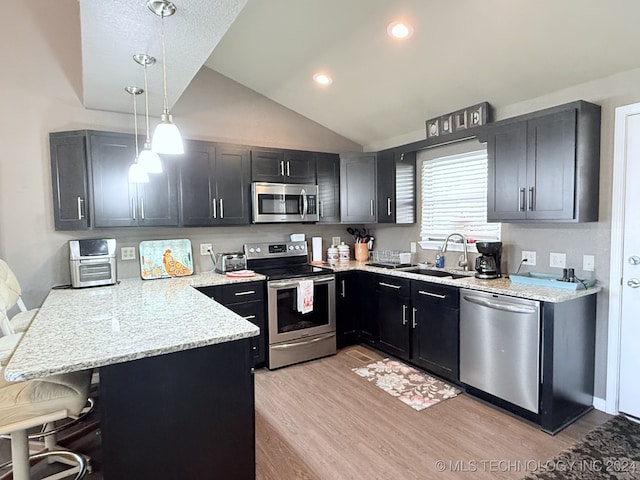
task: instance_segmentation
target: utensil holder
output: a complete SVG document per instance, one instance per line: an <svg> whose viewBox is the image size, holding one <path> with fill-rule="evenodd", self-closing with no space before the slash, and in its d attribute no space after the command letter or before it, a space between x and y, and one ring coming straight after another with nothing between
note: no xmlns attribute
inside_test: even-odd
<svg viewBox="0 0 640 480"><path fill-rule="evenodd" d="M355 260L359 262L365 262L369 260L369 251L367 243L355 243L354 246L355 256Z"/></svg>

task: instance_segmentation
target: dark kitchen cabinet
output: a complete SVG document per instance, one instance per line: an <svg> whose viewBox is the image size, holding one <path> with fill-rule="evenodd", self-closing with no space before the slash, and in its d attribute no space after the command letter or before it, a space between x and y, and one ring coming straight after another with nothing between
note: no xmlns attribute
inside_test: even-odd
<svg viewBox="0 0 640 480"><path fill-rule="evenodd" d="M184 158L179 164L179 181L181 224L187 226L238 225L250 223L249 189L250 185L250 166L248 149L244 147L206 142L186 141Z"/></svg>
<svg viewBox="0 0 640 480"><path fill-rule="evenodd" d="M132 184L128 182L128 170L135 157L134 135L103 132L92 132L89 136L89 152L92 170L93 200L93 227L166 226L178 226L177 175L175 163L163 158L163 174L149 174L150 182L145 184Z"/></svg>
<svg viewBox="0 0 640 480"><path fill-rule="evenodd" d="M577 222L597 221L598 215L600 133L600 106L579 101L487 125L486 132L488 159L488 222L538 222L542 221Z"/></svg>
<svg viewBox="0 0 640 480"><path fill-rule="evenodd" d="M411 332L410 317L411 313L410 280L392 276L378 275L376 279L375 293L377 305L378 342L379 348L401 359L409 360L410 354L410 336Z"/></svg>
<svg viewBox="0 0 640 480"><path fill-rule="evenodd" d="M416 152L397 152L393 150L388 150L377 153L377 223L415 224L416 212Z"/></svg>
<svg viewBox="0 0 640 480"><path fill-rule="evenodd" d="M377 183L376 166L376 154L366 153L368 154L344 154L340 156L340 211L341 223L376 223L377 219L376 212L376 188Z"/></svg>
<svg viewBox="0 0 640 480"><path fill-rule="evenodd" d="M358 316L362 311L363 293L360 287L360 272L352 271L347 272L341 272L336 274L336 319L337 341L337 347L342 348L356 343L358 336Z"/></svg>
<svg viewBox="0 0 640 480"><path fill-rule="evenodd" d="M319 208L319 223L340 223L340 157L338 154L318 153L316 157L316 166L318 190Z"/></svg>
<svg viewBox="0 0 640 480"><path fill-rule="evenodd" d="M354 291L359 292L359 297L360 301L358 305L359 309L356 315L357 327L357 333L359 341L374 346L378 346L379 330L377 303L371 299L371 294L376 291L376 285L377 275L370 272L357 272L357 287Z"/></svg>
<svg viewBox="0 0 640 480"><path fill-rule="evenodd" d="M91 195L89 176L89 164L87 152L87 131L75 131L71 132L50 133L50 153L53 194L54 224L56 230L85 230L91 228L91 217L90 213Z"/></svg>
<svg viewBox="0 0 640 480"><path fill-rule="evenodd" d="M251 175L252 181L261 182L291 183L300 184L316 184L316 166L315 155L311 152L287 150L269 149L251 149Z"/></svg>
<svg viewBox="0 0 640 480"><path fill-rule="evenodd" d="M264 299L265 295L265 282L261 281L255 282L243 282L225 285L221 285L197 288L198 290L236 313L260 328L260 335L250 338L253 363L253 367L265 364L266 358L266 318L265 303Z"/></svg>
<svg viewBox="0 0 640 480"><path fill-rule="evenodd" d="M458 288L427 282L411 281L411 301L412 305L411 320L411 362L445 379L455 382L459 382L459 292Z"/></svg>

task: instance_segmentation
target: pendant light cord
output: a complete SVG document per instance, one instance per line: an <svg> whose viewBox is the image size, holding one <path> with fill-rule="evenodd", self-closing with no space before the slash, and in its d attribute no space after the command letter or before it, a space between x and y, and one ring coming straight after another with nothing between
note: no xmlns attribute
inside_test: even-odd
<svg viewBox="0 0 640 480"><path fill-rule="evenodd" d="M166 73L166 64L165 43L164 20L165 15L164 6L161 17L161 31L162 53L163 75L164 106L164 110L167 114L169 110L168 105L167 84Z"/></svg>
<svg viewBox="0 0 640 480"><path fill-rule="evenodd" d="M144 83L145 103L145 107L146 129L146 144L150 144L149 123L149 119L148 98L148 94L147 71L147 61L145 61L143 67L144 65Z"/></svg>
<svg viewBox="0 0 640 480"><path fill-rule="evenodd" d="M133 95L134 107L134 132L135 146L136 156L135 161L136 163L139 155L138 146L138 135L137 114L137 94L133 92L132 97Z"/></svg>

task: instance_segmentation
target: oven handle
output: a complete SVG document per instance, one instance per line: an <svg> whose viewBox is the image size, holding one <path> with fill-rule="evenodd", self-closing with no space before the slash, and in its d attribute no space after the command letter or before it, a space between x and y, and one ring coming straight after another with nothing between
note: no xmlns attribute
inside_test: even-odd
<svg viewBox="0 0 640 480"><path fill-rule="evenodd" d="M279 289L297 287L299 283L303 278L295 280L275 281L268 282L268 288ZM305 280L313 278L314 282L314 285L319 285L328 283L335 282L335 276L331 275L332 276L310 277L304 277Z"/></svg>
<svg viewBox="0 0 640 480"><path fill-rule="evenodd" d="M271 345L270 348L273 349L285 349L293 347L302 346L312 344L324 340L328 339L335 336L335 333L330 333L320 336L316 337L310 340L305 341L301 341L293 343L280 344L276 345Z"/></svg>

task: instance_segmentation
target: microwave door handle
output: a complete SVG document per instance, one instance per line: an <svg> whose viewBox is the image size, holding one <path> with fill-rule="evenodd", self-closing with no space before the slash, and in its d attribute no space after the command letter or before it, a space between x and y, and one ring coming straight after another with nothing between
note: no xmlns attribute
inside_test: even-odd
<svg viewBox="0 0 640 480"><path fill-rule="evenodd" d="M301 217L301 219L304 219L307 214L308 208L308 203L306 191L302 189L300 194L300 198L302 202Z"/></svg>

